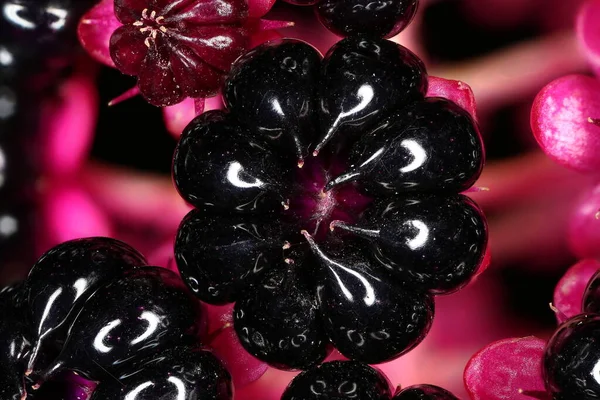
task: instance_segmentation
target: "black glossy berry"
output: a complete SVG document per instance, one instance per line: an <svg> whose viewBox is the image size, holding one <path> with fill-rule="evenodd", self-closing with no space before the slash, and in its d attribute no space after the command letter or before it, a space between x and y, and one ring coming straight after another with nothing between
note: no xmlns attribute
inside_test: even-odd
<svg viewBox="0 0 600 400"><path fill-rule="evenodd" d="M416 13L418 6L419 0L323 0L317 5L316 10L317 15L322 24L334 33L342 37L360 35L375 37L388 38L396 35L409 25Z"/></svg>
<svg viewBox="0 0 600 400"><path fill-rule="evenodd" d="M22 400L26 389L24 375L33 340L31 326L27 317L23 293L22 285L18 284L4 289L0 292L0 399L13 400Z"/></svg>
<svg viewBox="0 0 600 400"><path fill-rule="evenodd" d="M286 176L290 173L275 151L262 138L241 126L229 115L220 111L212 111L203 114L192 121L183 133L175 152L173 167L173 175L176 186L184 199L197 207L212 208L221 212L236 213L263 213L283 210L288 201Z"/></svg>
<svg viewBox="0 0 600 400"><path fill-rule="evenodd" d="M408 49L394 42L385 40L360 37L352 37L340 41L329 50L323 62L319 87L320 105L320 139L314 150L319 152L331 139L341 140L361 135L392 112L416 100L423 99L428 87L426 70L422 61Z"/></svg>
<svg viewBox="0 0 600 400"><path fill-rule="evenodd" d="M161 352L170 347L196 340L197 336L205 329L205 316L200 304L191 294L177 275L167 269L156 267L142 267L127 271L121 276L98 289L87 301L69 330L69 334L61 353L51 366L40 377L37 381L43 381L63 370L72 370L87 378L95 380L128 372L131 364L144 358Z"/></svg>
<svg viewBox="0 0 600 400"><path fill-rule="evenodd" d="M73 50L77 43L76 34L77 25L83 13L95 4L95 0L0 0L0 24L3 28L0 32L0 43L15 44L15 48L28 48L27 53L22 53L29 58L37 60L62 55L66 55Z"/></svg>
<svg viewBox="0 0 600 400"><path fill-rule="evenodd" d="M194 209L184 218L178 231L175 243L175 257L182 277L188 286L199 298L212 304L223 304L237 300L240 291L253 282L266 271L281 262L282 246L285 242L285 230L280 221L274 220L266 222L259 216L242 216L238 215L226 216L215 214L208 210Z"/></svg>
<svg viewBox="0 0 600 400"><path fill-rule="evenodd" d="M108 379L101 382L94 391L90 400L231 400L233 396L233 389L230 375L217 358L211 353L200 348L183 347L179 346L162 351L151 358L142 360L133 364L126 373L113 379Z"/></svg>
<svg viewBox="0 0 600 400"><path fill-rule="evenodd" d="M317 294L313 286L306 285L300 276L302 269L308 267L298 260L297 271L287 271L284 265L274 266L277 270L271 271L265 275L260 284L252 287L244 298L236 302L234 313L234 327L243 346L251 354L275 367L282 369L307 369L323 361L332 349L326 336L316 299Z"/></svg>
<svg viewBox="0 0 600 400"><path fill-rule="evenodd" d="M425 99L427 79L423 63L405 48L384 40L356 37L339 41L320 64L320 76L298 80L297 70L286 67L315 53L312 48L292 40L262 45L249 57L240 59L227 86L229 111L210 112L192 121L187 127L174 157L174 180L183 197L197 207L180 225L175 248L177 265L185 281L198 297L212 304L235 302L234 328L246 351L280 369L305 369L322 362L333 344L347 358L368 363L381 363L404 355L423 340L431 325L434 312L433 294L449 293L467 284L480 268L487 243L485 220L473 202L457 194L475 181L484 160L478 129L466 112L447 100ZM307 141L310 156L299 163L296 143L283 135L305 138L313 136L310 124L292 123L294 110L306 102L306 112L319 118L317 141ZM265 143L265 125L282 135ZM260 85L251 81L251 75L277 84ZM379 175L359 168L372 162ZM316 55L308 64L308 72L319 61ZM411 181L410 193L403 193L406 181ZM353 168L360 176L351 183ZM309 101L318 103L316 111ZM426 118L416 119L421 112Z"/></svg>
<svg viewBox="0 0 600 400"><path fill-rule="evenodd" d="M314 254L315 261L320 266L315 275L315 284L319 288L317 297L326 330L335 347L347 358L372 364L376 364L392 360L409 351L421 342L426 336L432 324L434 313L434 303L431 296L420 291L398 286L376 265L368 258L366 245L348 239L317 244L310 236L308 240Z"/></svg>
<svg viewBox="0 0 600 400"><path fill-rule="evenodd" d="M597 271L589 281L583 296L582 312L587 313L591 313L600 314L600 271Z"/></svg>
<svg viewBox="0 0 600 400"><path fill-rule="evenodd" d="M443 197L425 194L415 194L376 201L370 206L356 223L352 224L339 221L332 222L331 228L359 237L369 243L372 255L383 267L401 282L407 282L438 294L448 293L458 290L469 282L482 263L487 244L487 227L482 212L472 200L462 195Z"/></svg>
<svg viewBox="0 0 600 400"><path fill-rule="evenodd" d="M32 370L44 368L48 365L37 365L40 352L55 350L63 343L72 322L91 295L101 286L120 276L124 271L146 264L145 257L128 245L115 239L100 237L92 237L68 241L54 247L42 255L30 271L25 283L28 297L28 305L36 337L35 344L28 368Z"/></svg>
<svg viewBox="0 0 600 400"><path fill-rule="evenodd" d="M315 112L318 106L316 99L317 82L319 78L321 55L315 48L306 43L291 38L266 44L250 51L234 63L225 86L224 96L227 106L234 111L237 117L270 142L274 142L280 148L288 153L296 153L298 161L308 156L308 146L315 136L317 124Z"/></svg>
<svg viewBox="0 0 600 400"><path fill-rule="evenodd" d="M600 398L600 316L592 314L581 314L566 321L559 327L547 344L543 361L543 371L547 389L552 395L554 400L595 400Z"/></svg>
<svg viewBox="0 0 600 400"><path fill-rule="evenodd" d="M365 364L349 361L331 361L314 368L303 372L294 378L282 395L281 400L319 400L324 399L347 400L355 399L366 400L389 400L391 396L390 384L386 377L379 371Z"/></svg>
<svg viewBox="0 0 600 400"><path fill-rule="evenodd" d="M429 192L439 191L460 192L472 186L482 172L484 161L483 143L476 124L468 112L447 99L429 98L424 101L417 102L397 112L391 117L382 122L369 133L365 133L353 146L349 158L351 165L347 172L329 182L328 188L348 182L355 182L369 193L391 194L420 191Z"/></svg>
<svg viewBox="0 0 600 400"><path fill-rule="evenodd" d="M421 384L423 385L416 385L405 388L395 395L392 400L459 400L458 398L448 391L440 387L433 385Z"/></svg>

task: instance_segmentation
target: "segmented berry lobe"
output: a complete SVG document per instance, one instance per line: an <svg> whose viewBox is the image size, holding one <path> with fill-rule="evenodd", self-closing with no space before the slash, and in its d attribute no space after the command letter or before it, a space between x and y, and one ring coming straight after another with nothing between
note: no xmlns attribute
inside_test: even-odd
<svg viewBox="0 0 600 400"><path fill-rule="evenodd" d="M244 52L248 44L247 35L242 25L248 16L248 3L244 0L205 1L185 0L176 2L164 0L115 0L115 14L123 25L112 34L110 41L110 49L111 57L118 69L125 74L137 76L139 89L148 102L157 106L169 106L180 102L186 97L205 97L214 95L220 86L233 61Z"/></svg>
<svg viewBox="0 0 600 400"><path fill-rule="evenodd" d="M41 379L45 380L66 369L75 371L82 376L92 380L101 380L106 377L130 373L133 364L143 359L175 346L197 342L197 338L206 328L205 314L199 303L190 293L176 273L166 269L157 267L144 267L127 271L106 285L99 288L87 301L70 328L68 337L60 354L51 366L41 374Z"/></svg>
<svg viewBox="0 0 600 400"><path fill-rule="evenodd" d="M40 353L51 353L56 346L64 341L72 322L90 296L100 287L120 276L123 272L146 264L145 257L128 245L115 239L97 237L72 240L54 247L42 255L30 271L25 283L28 305L37 340L28 368L34 370L46 367L46 360L39 360Z"/></svg>
<svg viewBox="0 0 600 400"><path fill-rule="evenodd" d="M316 6L316 13L321 23L331 31L339 36L366 35L376 37L388 38L396 35L409 25L416 13L419 4L419 0L381 0L377 1L369 0L323 0Z"/></svg>
<svg viewBox="0 0 600 400"><path fill-rule="evenodd" d="M433 385L428 385L424 384L422 385L416 385L405 388L395 395L392 400L459 400L458 398L448 391L440 387Z"/></svg>
<svg viewBox="0 0 600 400"><path fill-rule="evenodd" d="M543 370L547 389L552 395L554 400L590 400L600 398L600 316L593 314L581 314L570 319L562 324L547 343L543 363Z"/></svg>
<svg viewBox="0 0 600 400"><path fill-rule="evenodd" d="M180 224L175 245L176 261L183 280L200 299L216 305L235 301L234 327L242 345L250 354L280 369L307 369L323 361L334 346L347 358L376 364L399 357L422 341L431 326L434 310L432 294L451 293L468 283L481 265L487 244L485 217L473 202L456 194L470 186L478 178L485 158L477 126L468 113L446 99L425 99L427 77L424 65L413 53L396 43L363 37L343 39L323 59L309 44L288 39L260 46L236 62L224 88L227 110L209 112L193 120L185 130L174 154L173 178L182 197L196 207Z"/></svg>
<svg viewBox="0 0 600 400"><path fill-rule="evenodd" d="M149 358L144 359L132 365L127 373L114 379L103 380L94 391L91 400L131 400L153 400L157 399L174 400L178 399L193 400L207 399L214 400L229 400L234 395L230 376L221 363L213 354L206 350L199 348L179 346L169 349Z"/></svg>
<svg viewBox="0 0 600 400"><path fill-rule="evenodd" d="M385 376L380 372L365 364L348 361L332 361L303 372L294 378L282 395L281 400L341 399L384 400L389 400L391 396L390 384Z"/></svg>
<svg viewBox="0 0 600 400"><path fill-rule="evenodd" d="M600 314L600 271L597 271L592 277L589 281L585 290L583 297L582 312L589 313Z"/></svg>

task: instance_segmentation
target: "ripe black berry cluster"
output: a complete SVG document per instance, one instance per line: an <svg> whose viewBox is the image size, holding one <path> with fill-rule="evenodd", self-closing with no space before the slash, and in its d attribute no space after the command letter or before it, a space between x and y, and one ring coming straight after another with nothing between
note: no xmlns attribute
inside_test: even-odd
<svg viewBox="0 0 600 400"><path fill-rule="evenodd" d="M591 400L600 398L600 271L598 271L589 282L584 295L581 314L573 317L562 323L547 344L543 362L543 371L547 389L555 400Z"/></svg>
<svg viewBox="0 0 600 400"><path fill-rule="evenodd" d="M315 6L315 12L320 22L328 29L341 37L362 35L379 38L389 38L395 36L407 27L413 19L418 9L419 0L388 0L384 1L362 0L285 0L289 3L307 6Z"/></svg>
<svg viewBox="0 0 600 400"><path fill-rule="evenodd" d="M199 298L214 305L235 302L234 327L244 347L256 357L280 369L307 369L324 361L334 345L345 357L367 363L379 363L399 357L417 345L428 333L434 314L433 294L448 294L462 288L473 278L483 261L487 243L485 218L474 202L459 193L470 187L480 175L485 157L477 125L466 111L444 98L425 98L428 82L424 65L410 50L387 40L353 36L336 44L323 59L316 49L301 41L287 40L268 43L249 52L235 63L223 91L228 111L211 111L193 120L183 133L174 156L173 173L176 186L184 199L196 207L181 223L175 243L176 262L185 282Z"/></svg>
<svg viewBox="0 0 600 400"><path fill-rule="evenodd" d="M27 394L35 393L38 387L68 371L99 383L91 398L95 400L154 399L163 398L228 400L232 398L231 378L218 359L200 345L199 338L207 327L205 311L174 272L162 268L146 266L144 257L125 243L106 238L87 238L66 242L48 251L36 263L23 283L0 292L0 399L23 399Z"/></svg>
<svg viewBox="0 0 600 400"><path fill-rule="evenodd" d="M366 400L458 400L454 395L442 388L431 385L417 385L398 390L394 393L388 380L381 372L365 364L349 361L332 361L303 372L294 378L282 395L281 400L357 399Z"/></svg>

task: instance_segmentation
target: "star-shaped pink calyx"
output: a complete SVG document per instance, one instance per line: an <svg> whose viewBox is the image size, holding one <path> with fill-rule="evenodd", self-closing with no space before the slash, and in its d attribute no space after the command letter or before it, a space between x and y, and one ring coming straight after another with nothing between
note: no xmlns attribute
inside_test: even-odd
<svg viewBox="0 0 600 400"><path fill-rule="evenodd" d="M150 104L162 107L175 105L187 98L201 99L195 103L202 105L202 98L215 96L233 62L256 42L256 36L267 39L263 32L291 25L285 22L260 20L272 7L274 0L102 0L81 19L78 34L83 47L98 61L118 69L125 74L137 76L137 87L128 92L125 97L140 93Z"/></svg>

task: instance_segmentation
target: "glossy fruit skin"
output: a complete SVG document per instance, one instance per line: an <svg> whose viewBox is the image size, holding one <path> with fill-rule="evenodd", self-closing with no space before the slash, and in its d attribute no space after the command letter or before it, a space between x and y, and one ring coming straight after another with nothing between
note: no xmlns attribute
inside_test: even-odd
<svg viewBox="0 0 600 400"><path fill-rule="evenodd" d="M321 136L315 150L319 151L329 140L338 141L361 135L394 111L413 101L423 99L428 87L426 69L422 61L408 49L394 42L363 37L351 37L342 40L333 46L326 55L321 68L321 79L319 89L320 105L319 109Z"/></svg>
<svg viewBox="0 0 600 400"><path fill-rule="evenodd" d="M71 324L90 296L100 287L120 276L123 272L146 264L146 260L139 252L123 242L114 239L101 237L92 237L68 241L54 247L42 255L30 271L25 282L28 306L36 336L36 342L29 368L33 370L42 369L47 367L41 359L42 365L37 365L39 352L56 351L64 341Z"/></svg>
<svg viewBox="0 0 600 400"><path fill-rule="evenodd" d="M0 292L0 398L8 400L21 400L25 392L24 375L33 340L31 328L26 313L22 285L18 285L5 288Z"/></svg>
<svg viewBox="0 0 600 400"><path fill-rule="evenodd" d="M173 175L176 186L184 199L197 207L212 208L223 213L247 213L258 214L276 210L282 210L289 196L285 176L291 173L285 169L283 162L269 144L261 140L223 111L210 111L194 119L184 131L175 151L173 166Z"/></svg>
<svg viewBox="0 0 600 400"><path fill-rule="evenodd" d="M94 391L91 400L153 400L157 399L166 400L231 400L233 396L233 389L230 375L217 358L209 351L198 348L180 346L166 350L132 365L125 375L119 376L117 380L111 378L101 382Z"/></svg>
<svg viewBox="0 0 600 400"><path fill-rule="evenodd" d="M300 6L311 6L316 4L321 0L283 0L287 3Z"/></svg>
<svg viewBox="0 0 600 400"><path fill-rule="evenodd" d="M388 38L395 36L408 26L415 16L419 2L418 0L395 0L385 1L359 0L323 0L316 6L316 13L321 23L328 29L339 36L366 36Z"/></svg>
<svg viewBox="0 0 600 400"><path fill-rule="evenodd" d="M331 350L323 325L316 298L316 291L304 283L301 277L302 264L298 264L295 271L286 270L285 266L280 266L277 270L271 271L261 280L261 284L253 286L244 298L236 302L234 312L234 327L243 346L251 354L277 368L291 370L306 369L317 365L325 359Z"/></svg>
<svg viewBox="0 0 600 400"><path fill-rule="evenodd" d="M281 400L311 400L330 399L343 400L347 399L374 400L389 400L391 396L390 383L384 375L366 364L349 361L332 361L303 372L294 378L283 393Z"/></svg>
<svg viewBox="0 0 600 400"><path fill-rule="evenodd" d="M282 370L308 369L323 361L333 346L353 361L380 363L395 359L417 346L428 334L434 315L433 294L449 293L469 283L483 261L482 252L488 243L485 221L476 205L456 192L473 181L484 160L481 139L472 119L463 119L465 111L445 100L424 98L428 79L422 62L405 48L384 40L360 37L341 40L321 62L316 94L319 137L310 145L305 164L298 163L297 147L276 143L277 149L262 142L265 134L259 131L253 117L270 118L271 110L248 107L248 116L236 111L241 103L230 104L233 110L207 113L189 123L174 156L174 181L182 196L197 208L180 225L175 251L179 271L196 296L212 304L235 302L234 329L244 349L256 358ZM352 170L348 158L359 141L390 119L418 102L420 109L434 108L422 131L444 138L448 131L435 118L449 115L472 125L462 126L465 135L447 140L460 142L458 148L475 132L472 160L478 171L453 171L462 175L459 184L452 186L436 178L437 171L414 172L414 179L421 179L412 192L370 190L357 182L332 180ZM246 68L275 82L285 82L289 72L281 68L281 53L295 60L304 58L309 48L295 41L285 40L260 46L254 55L235 63L241 77L248 73ZM418 233L401 225L416 220L434 231L427 238L428 259L404 243L415 238ZM247 103L256 105L255 99L284 99L291 94L287 85L255 85ZM452 162L442 154L449 146L426 138L423 143L434 167ZM409 204L388 221L382 216L381 204L392 204L421 199L422 204ZM377 241L368 235L352 235L347 226L381 230L382 240ZM411 160L393 158L391 146L381 150L393 165L407 166ZM390 267L389 258L397 261L405 256L415 264ZM236 172L243 170L249 174L233 180L228 170L237 162ZM386 174L392 184L404 178L402 172ZM392 140L408 132L390 130L385 138ZM373 97L356 108L358 100L370 90ZM233 77L227 91L239 90ZM275 118L271 129L288 120ZM404 114L405 120L412 121L414 115ZM303 88L300 99L311 91ZM251 85L245 77L239 85Z"/></svg>
<svg viewBox="0 0 600 400"><path fill-rule="evenodd" d="M0 7L3 11L0 15L0 24L3 28L0 32L0 48L3 48L12 55L12 60L21 67L32 67L37 63L44 63L51 58L70 56L77 44L75 33L80 18L86 10L95 4L95 0L0 0Z"/></svg>
<svg viewBox="0 0 600 400"><path fill-rule="evenodd" d="M600 316L593 314L581 314L566 321L559 327L547 344L543 361L543 370L547 390L555 400L594 400L600 398L600 380L598 376L598 367L600 360Z"/></svg>
<svg viewBox="0 0 600 400"><path fill-rule="evenodd" d="M455 291L468 284L481 265L487 246L487 225L482 212L472 200L462 195L455 195L444 197L428 194L414 194L403 196L398 196L377 201L370 206L356 223L350 224L339 222L332 223L336 232L357 236L369 244L370 253L384 268L400 282L408 282L436 294L447 294Z"/></svg>
<svg viewBox="0 0 600 400"><path fill-rule="evenodd" d="M175 273L167 269L156 267L143 267L124 272L122 276L99 288L87 301L69 330L69 334L61 353L53 365L42 374L40 380L45 380L62 370L71 369L87 379L100 380L108 374L117 376L128 371L130 365L136 361L160 352L170 347L197 340L198 335L206 328L205 314L200 304L191 294Z"/></svg>
<svg viewBox="0 0 600 400"><path fill-rule="evenodd" d="M582 307L582 312L589 313L600 314L600 270L593 275L588 284L584 293Z"/></svg>
<svg viewBox="0 0 600 400"><path fill-rule="evenodd" d="M308 156L308 146L316 134L316 92L320 66L321 56L318 50L306 43L295 39L284 39L280 41L274 41L250 51L235 62L225 84L224 96L226 104L233 114L270 142L275 142L278 147L288 152L295 151L299 160Z"/></svg>
<svg viewBox="0 0 600 400"><path fill-rule="evenodd" d="M416 385L405 388L395 395L392 400L459 400L458 398L448 391L440 387L432 385L423 384L421 385Z"/></svg>
<svg viewBox="0 0 600 400"><path fill-rule="evenodd" d="M472 119L469 113L450 101L438 98L429 98L403 109L379 125L353 145L349 158L351 164L349 171L329 183L332 185L354 181L368 193L391 194L420 191L425 192L461 192L473 185L482 172L485 157L482 140L476 124Z"/></svg>
<svg viewBox="0 0 600 400"><path fill-rule="evenodd" d="M175 242L175 257L181 276L190 289L201 299L212 304L225 304L237 300L242 289L253 282L280 262L285 229L279 221L265 222L261 216L220 215L201 209L193 209L183 220L179 228Z"/></svg>
<svg viewBox="0 0 600 400"><path fill-rule="evenodd" d="M320 289L318 299L326 331L332 342L341 354L350 359L358 360L370 364L379 364L399 357L417 346L426 336L432 324L434 315L434 302L432 297L424 292L410 288L404 288L394 282L371 260L367 257L368 251L363 243L346 240L340 241L330 241L313 245L313 250L320 266L317 273L317 284Z"/></svg>

